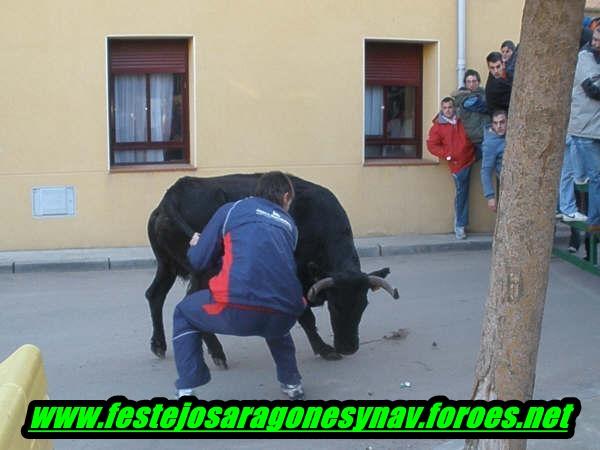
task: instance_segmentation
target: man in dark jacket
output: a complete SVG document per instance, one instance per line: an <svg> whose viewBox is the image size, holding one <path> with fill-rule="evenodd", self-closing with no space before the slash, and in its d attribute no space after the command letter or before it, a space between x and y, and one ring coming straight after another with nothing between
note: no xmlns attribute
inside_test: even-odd
<svg viewBox="0 0 600 450"><path fill-rule="evenodd" d="M475 156L473 146L468 137L460 119L456 117L454 99L446 96L441 103L441 110L433 120L427 141L427 147L432 154L446 160L455 183L456 192L454 205L455 209L455 222L454 231L457 239L466 239L465 227L468 223L468 202L471 167L475 160Z"/></svg>
<svg viewBox="0 0 600 450"><path fill-rule="evenodd" d="M512 87L512 78L504 78L505 75L504 64L502 60L502 54L499 52L491 52L486 59L489 72L485 90L486 94L486 100L489 114L491 114L495 111L502 110L509 112L509 106Z"/></svg>
<svg viewBox="0 0 600 450"><path fill-rule="evenodd" d="M228 203L219 208L199 236L197 232L189 243L188 260L193 269L198 272L218 269L218 274L209 280L209 289L195 292L184 298L175 308L173 330L173 344L176 365L179 377L176 383L179 397L196 394L193 389L210 382L210 372L203 358L201 332L242 336L260 336L265 338L276 365L278 380L284 393L291 399L302 399L304 394L296 361L294 344L289 331L307 306L302 295L302 288L297 276L294 252L298 237L297 227L288 212L294 193L290 178L280 172L271 172L262 176L258 182L254 197L245 198L234 203Z"/></svg>

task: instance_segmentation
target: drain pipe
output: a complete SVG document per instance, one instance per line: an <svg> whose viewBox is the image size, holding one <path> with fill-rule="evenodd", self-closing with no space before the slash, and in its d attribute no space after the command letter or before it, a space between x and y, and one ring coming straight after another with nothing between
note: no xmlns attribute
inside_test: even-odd
<svg viewBox="0 0 600 450"><path fill-rule="evenodd" d="M463 85L464 74L466 69L466 46L465 42L466 30L466 0L457 0L457 85L460 89Z"/></svg>

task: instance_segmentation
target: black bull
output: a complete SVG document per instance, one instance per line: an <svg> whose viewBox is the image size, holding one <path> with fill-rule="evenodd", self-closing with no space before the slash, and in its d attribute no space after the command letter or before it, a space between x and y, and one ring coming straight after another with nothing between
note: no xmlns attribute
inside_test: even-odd
<svg viewBox="0 0 600 450"><path fill-rule="evenodd" d="M367 302L367 289L385 288L395 299L398 295L383 278L389 274L388 267L369 274L363 273L353 239L351 227L347 215L336 197L326 188L296 177L291 177L296 194L290 210L299 230L299 237L295 255L299 278L311 306L321 305L327 301L334 338L334 348L326 344L318 334L313 313L308 306L298 321L306 333L313 351L326 359L339 359L342 354L353 354L359 347L358 326ZM225 203L252 195L260 174L237 174L211 178L183 177L168 189L158 207L151 213L148 224L149 239L157 261L156 275L146 294L150 307L153 326L150 350L161 358L165 356L166 345L162 314L165 299L177 276L191 279L187 293L207 287L208 279L215 273L193 273L186 258L189 240L194 232L202 230L217 209ZM204 334L203 338L214 361L218 366L227 367L225 355L219 342L214 334Z"/></svg>

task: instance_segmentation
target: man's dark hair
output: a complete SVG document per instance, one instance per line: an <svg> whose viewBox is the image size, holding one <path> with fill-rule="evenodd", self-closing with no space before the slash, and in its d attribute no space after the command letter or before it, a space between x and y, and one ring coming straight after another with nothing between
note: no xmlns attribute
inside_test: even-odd
<svg viewBox="0 0 600 450"><path fill-rule="evenodd" d="M501 49L506 47L510 49L514 52L516 46L515 46L514 42L510 40L503 41L500 47Z"/></svg>
<svg viewBox="0 0 600 450"><path fill-rule="evenodd" d="M499 52L495 51L490 53L489 53L486 58L487 63L491 63L490 62L494 63L500 61L502 61L502 54Z"/></svg>
<svg viewBox="0 0 600 450"><path fill-rule="evenodd" d="M508 117L507 111L503 110L499 109L501 110L497 110L493 111L492 115L492 119L500 115L505 115L503 116Z"/></svg>
<svg viewBox="0 0 600 450"><path fill-rule="evenodd" d="M475 76L478 82L481 82L480 74L475 70L473 69L469 69L465 72L463 80L463 84L466 84L466 81L467 77L471 76Z"/></svg>
<svg viewBox="0 0 600 450"><path fill-rule="evenodd" d="M452 103L453 106L455 106L455 101L453 97L446 97L442 99L441 104L446 103Z"/></svg>
<svg viewBox="0 0 600 450"><path fill-rule="evenodd" d="M281 206L283 206L283 198L285 193L290 193L291 197L294 198L294 190L293 185L288 175L280 171L272 171L263 174L258 180L254 195L268 200Z"/></svg>

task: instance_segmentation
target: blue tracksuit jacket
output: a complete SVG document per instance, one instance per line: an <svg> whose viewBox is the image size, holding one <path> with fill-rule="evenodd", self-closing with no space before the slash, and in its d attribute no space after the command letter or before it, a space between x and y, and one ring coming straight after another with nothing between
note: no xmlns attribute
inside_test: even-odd
<svg viewBox="0 0 600 450"><path fill-rule="evenodd" d="M197 244L189 249L187 254L189 262L196 271L201 271L216 267L220 268L219 273L209 280L209 290L216 304L203 306L209 314L218 314L227 304L247 309L281 312L295 316L301 315L305 308L301 285L297 277L297 270L294 258L294 252L298 237L298 232L292 217L278 205L262 198L250 197L236 202L228 203L219 208L204 229Z"/></svg>

